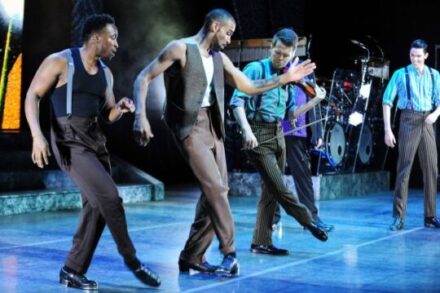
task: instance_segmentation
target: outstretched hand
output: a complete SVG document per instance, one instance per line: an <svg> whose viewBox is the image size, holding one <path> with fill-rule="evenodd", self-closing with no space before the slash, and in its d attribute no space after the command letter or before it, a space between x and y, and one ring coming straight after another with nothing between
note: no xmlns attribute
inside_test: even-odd
<svg viewBox="0 0 440 293"><path fill-rule="evenodd" d="M141 146L145 147L150 141L154 136L152 132L151 127L147 118L145 117L141 118L140 116L136 115L136 116L133 127L135 141Z"/></svg>
<svg viewBox="0 0 440 293"><path fill-rule="evenodd" d="M298 64L299 60L297 56L294 61L291 65L286 73L288 81L289 82L293 82L298 81L302 79L313 72L316 68L316 64L311 62L312 61L308 59L303 62L300 64Z"/></svg>

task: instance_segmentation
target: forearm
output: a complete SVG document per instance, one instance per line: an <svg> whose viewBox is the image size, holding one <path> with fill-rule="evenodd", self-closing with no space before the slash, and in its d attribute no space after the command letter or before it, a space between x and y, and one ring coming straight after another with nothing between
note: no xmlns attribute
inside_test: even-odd
<svg viewBox="0 0 440 293"><path fill-rule="evenodd" d="M243 107L235 107L233 110L234 116L239 125L241 129L246 130L250 130L251 128L247 119L245 111Z"/></svg>
<svg viewBox="0 0 440 293"><path fill-rule="evenodd" d="M134 84L134 91L133 96L135 104L136 110L135 114L140 117L142 118L146 118L146 102L148 89L149 85L149 81L146 77L142 71L137 78Z"/></svg>
<svg viewBox="0 0 440 293"><path fill-rule="evenodd" d="M383 104L383 112L384 130L385 132L393 130L391 128L391 122L390 124L391 118L391 108L389 105L385 104Z"/></svg>
<svg viewBox="0 0 440 293"><path fill-rule="evenodd" d="M40 98L35 95L36 94L28 93L25 102L25 114L32 136L32 137L43 136L43 134L41 130L39 119L39 106Z"/></svg>
<svg viewBox="0 0 440 293"><path fill-rule="evenodd" d="M118 104L115 104L111 109L109 112L108 119L109 122L114 122L118 120L122 117L123 113L122 109L121 108Z"/></svg>
<svg viewBox="0 0 440 293"><path fill-rule="evenodd" d="M251 84L249 88L247 90L249 91L243 91L250 95L258 95L263 93L267 91L281 86L285 84L282 81L282 76L273 76L273 77L266 79L255 80L251 80Z"/></svg>
<svg viewBox="0 0 440 293"><path fill-rule="evenodd" d="M433 111L433 114L435 114L437 118L440 114L440 106L436 106L438 107Z"/></svg>

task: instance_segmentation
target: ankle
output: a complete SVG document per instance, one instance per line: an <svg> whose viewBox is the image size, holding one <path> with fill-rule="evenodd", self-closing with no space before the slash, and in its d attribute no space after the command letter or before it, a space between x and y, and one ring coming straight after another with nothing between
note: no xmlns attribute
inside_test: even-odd
<svg viewBox="0 0 440 293"><path fill-rule="evenodd" d="M125 263L129 269L133 271L138 269L141 265L141 263L139 259L135 258L131 260L126 260Z"/></svg>
<svg viewBox="0 0 440 293"><path fill-rule="evenodd" d="M72 269L66 265L64 265L62 269L68 273L72 273L77 275L81 275L82 274Z"/></svg>

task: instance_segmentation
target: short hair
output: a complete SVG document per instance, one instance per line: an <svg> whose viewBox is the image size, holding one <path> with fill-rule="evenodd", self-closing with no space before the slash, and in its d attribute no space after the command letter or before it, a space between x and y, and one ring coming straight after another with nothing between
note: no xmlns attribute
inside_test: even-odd
<svg viewBox="0 0 440 293"><path fill-rule="evenodd" d="M231 20L235 22L235 20L231 13L225 10L220 8L216 8L207 13L205 17L203 28L207 28L215 21L217 21L221 23L221 24L225 24L227 21Z"/></svg>
<svg viewBox="0 0 440 293"><path fill-rule="evenodd" d="M420 39L416 39L416 40L412 42L410 48L412 48L423 49L424 53L427 53L428 47L427 43L424 40Z"/></svg>
<svg viewBox="0 0 440 293"><path fill-rule="evenodd" d="M111 15L107 14L95 14L88 16L85 20L83 24L82 31L82 40L85 42L89 40L93 33L99 32L104 28L105 28L107 24L115 25L115 21L113 17Z"/></svg>
<svg viewBox="0 0 440 293"><path fill-rule="evenodd" d="M275 34L272 39L272 46L275 46L278 40L279 41L283 43L283 44L287 46L292 47L296 46L298 41L298 36L294 31L293 29L289 28L284 28L275 33Z"/></svg>

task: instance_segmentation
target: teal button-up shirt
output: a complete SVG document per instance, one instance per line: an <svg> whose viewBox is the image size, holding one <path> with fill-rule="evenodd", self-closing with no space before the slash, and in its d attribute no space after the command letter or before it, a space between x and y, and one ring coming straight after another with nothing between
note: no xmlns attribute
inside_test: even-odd
<svg viewBox="0 0 440 293"><path fill-rule="evenodd" d="M410 84L409 88L410 92L410 97L408 97L406 83L405 68L401 68L394 73L386 88L383 98L383 104L388 105L392 107L396 95L398 96L397 107L400 109L410 109L416 111L431 111L433 108L433 104L436 107L440 105L440 76L438 71L434 69L430 70L426 65L421 76L417 72L413 65L408 65L409 80Z"/></svg>
<svg viewBox="0 0 440 293"><path fill-rule="evenodd" d="M258 121L271 122L280 121L285 118L286 111L294 108L293 90L295 86L291 85L288 85L270 90L258 96L250 96L238 90L235 90L231 99L230 104L233 107L244 107L249 121L253 120ZM277 74L272 72L271 63L269 58L254 62L247 65L243 72L252 80L267 79Z"/></svg>

